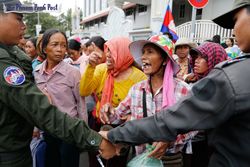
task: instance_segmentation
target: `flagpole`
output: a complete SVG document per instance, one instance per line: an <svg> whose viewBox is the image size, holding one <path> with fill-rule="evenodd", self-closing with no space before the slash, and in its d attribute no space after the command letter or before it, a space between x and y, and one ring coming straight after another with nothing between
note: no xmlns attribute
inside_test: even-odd
<svg viewBox="0 0 250 167"><path fill-rule="evenodd" d="M168 0L168 1L167 5L168 3L172 12L172 10L173 0Z"/></svg>
<svg viewBox="0 0 250 167"><path fill-rule="evenodd" d="M192 14L191 27L190 38L193 42L195 34L195 29L196 17L196 13L197 9L194 7L192 7Z"/></svg>

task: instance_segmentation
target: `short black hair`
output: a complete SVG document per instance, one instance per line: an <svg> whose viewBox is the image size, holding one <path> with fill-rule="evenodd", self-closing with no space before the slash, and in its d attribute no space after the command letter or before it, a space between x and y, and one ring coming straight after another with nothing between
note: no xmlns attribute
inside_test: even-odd
<svg viewBox="0 0 250 167"><path fill-rule="evenodd" d="M227 38L231 41L232 45L234 45L234 38Z"/></svg>
<svg viewBox="0 0 250 167"><path fill-rule="evenodd" d="M95 37L90 38L86 44L85 43L86 47L90 46L92 42L100 49L103 51L104 51L104 45L106 41L103 37L99 36L93 36Z"/></svg>
<svg viewBox="0 0 250 167"><path fill-rule="evenodd" d="M80 51L81 47L81 43L74 39L70 39L72 40L69 40L68 44L68 48L73 50Z"/></svg>
<svg viewBox="0 0 250 167"><path fill-rule="evenodd" d="M45 31L44 30L40 30L39 33L39 34L43 34Z"/></svg>
<svg viewBox="0 0 250 167"><path fill-rule="evenodd" d="M30 41L34 46L36 49L37 38L35 37L31 38L30 38L26 41Z"/></svg>
<svg viewBox="0 0 250 167"><path fill-rule="evenodd" d="M215 35L212 37L212 41L215 43L221 44L220 43L221 37L219 36L221 35Z"/></svg>
<svg viewBox="0 0 250 167"><path fill-rule="evenodd" d="M44 50L47 46L52 35L56 34L57 33L61 33L65 38L66 42L66 46L68 46L68 43L67 38L64 32L61 31L56 29L49 29L45 31L42 38L42 54L46 55L47 56L45 52L44 51Z"/></svg>

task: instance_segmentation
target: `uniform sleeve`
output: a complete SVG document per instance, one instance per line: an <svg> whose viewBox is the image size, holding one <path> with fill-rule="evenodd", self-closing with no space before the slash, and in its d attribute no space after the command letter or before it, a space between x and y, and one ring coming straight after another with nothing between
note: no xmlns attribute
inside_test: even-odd
<svg viewBox="0 0 250 167"><path fill-rule="evenodd" d="M108 133L108 139L114 143L132 143L137 144L146 143L154 141L175 141L177 134L183 134L194 130L198 130L214 128L225 122L227 120L234 114L235 101L235 97L233 89L226 75L222 70L216 69L211 72L207 77L199 81L192 89L191 94L181 100L171 107L150 117L139 120L129 122L119 127L112 130Z"/></svg>
<svg viewBox="0 0 250 167"><path fill-rule="evenodd" d="M10 111L13 111L23 118L32 125L36 126L42 130L56 137L60 138L65 141L75 145L82 149L87 150L98 150L101 140L101 136L96 132L92 130L88 127L84 121L77 119L72 118L68 116L60 111L55 107L49 104L47 97L38 89L34 82L30 81L28 77L20 80L15 84L12 83L10 79L10 75L6 76L6 72L10 68L14 67L21 70L22 74L26 75L22 68L13 62L11 63L12 59L6 60L1 59L0 62L0 101L10 109ZM18 81L15 77L13 81Z"/></svg>
<svg viewBox="0 0 250 167"><path fill-rule="evenodd" d="M88 64L82 77L80 81L80 95L83 96L88 96L92 94L99 86L102 78L103 78L104 72L104 68L99 68L104 66L102 66L102 64L95 67L97 68L95 68Z"/></svg>

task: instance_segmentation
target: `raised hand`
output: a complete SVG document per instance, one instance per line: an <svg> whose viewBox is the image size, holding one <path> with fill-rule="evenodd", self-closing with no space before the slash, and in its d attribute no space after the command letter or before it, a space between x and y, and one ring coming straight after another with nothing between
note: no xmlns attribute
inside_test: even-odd
<svg viewBox="0 0 250 167"><path fill-rule="evenodd" d="M154 142L153 145L155 147L153 151L149 154L149 157L153 157L158 159L162 159L161 158L166 152L166 151L168 148L170 144L169 142Z"/></svg>
<svg viewBox="0 0 250 167"><path fill-rule="evenodd" d="M99 52L98 52L96 48L98 47L92 42L91 46L92 45L94 49L94 50L89 56L89 63L92 67L96 67L98 65L102 63L102 57L103 55Z"/></svg>
<svg viewBox="0 0 250 167"><path fill-rule="evenodd" d="M114 109L110 103L108 103L104 105L101 109L100 115L100 119L103 124L110 124L110 120L109 118L110 116L114 116L115 113L113 112L115 112Z"/></svg>

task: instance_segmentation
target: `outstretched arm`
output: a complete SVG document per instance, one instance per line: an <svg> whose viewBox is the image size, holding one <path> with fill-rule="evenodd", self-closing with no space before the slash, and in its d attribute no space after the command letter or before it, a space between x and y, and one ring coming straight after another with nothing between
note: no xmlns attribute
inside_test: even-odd
<svg viewBox="0 0 250 167"><path fill-rule="evenodd" d="M234 100L235 96L230 82L224 72L221 70L216 69L205 78L199 81L193 88L191 94L186 97L173 106L163 111L158 113L154 116L145 118L140 120L132 121L126 123L108 132L107 137L112 143L117 143L138 144L151 142L156 141L175 141L177 134L182 134L194 130L208 129L213 128L224 122L229 119L230 116L234 114Z"/></svg>

